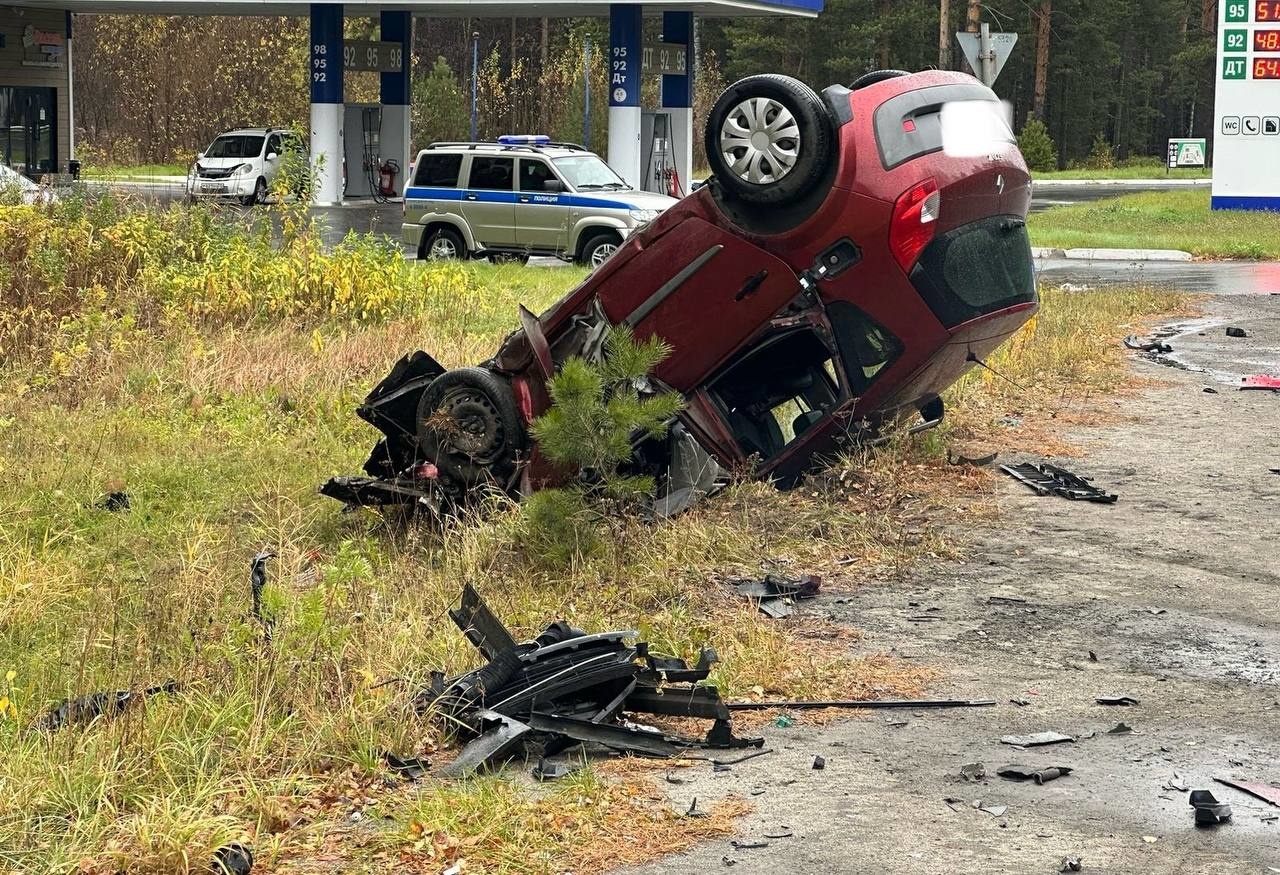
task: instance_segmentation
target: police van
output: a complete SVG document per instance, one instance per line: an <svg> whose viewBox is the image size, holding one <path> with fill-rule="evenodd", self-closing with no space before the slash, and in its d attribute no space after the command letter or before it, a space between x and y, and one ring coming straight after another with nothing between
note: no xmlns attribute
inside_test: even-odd
<svg viewBox="0 0 1280 875"><path fill-rule="evenodd" d="M631 188L599 156L578 145L552 142L545 136L503 136L496 142L433 143L419 153L404 193L403 240L423 259L487 257L495 261L526 261L532 255L553 256L594 267L610 256L630 233L675 203L675 198Z"/></svg>

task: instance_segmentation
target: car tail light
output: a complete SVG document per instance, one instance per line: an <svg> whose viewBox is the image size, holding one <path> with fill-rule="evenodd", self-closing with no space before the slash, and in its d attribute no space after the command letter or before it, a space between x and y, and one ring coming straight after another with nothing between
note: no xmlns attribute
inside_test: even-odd
<svg viewBox="0 0 1280 875"><path fill-rule="evenodd" d="M935 180L931 178L918 183L900 196L895 205L890 230L890 248L896 260L905 272L909 273L923 250L933 238L940 209L940 193Z"/></svg>

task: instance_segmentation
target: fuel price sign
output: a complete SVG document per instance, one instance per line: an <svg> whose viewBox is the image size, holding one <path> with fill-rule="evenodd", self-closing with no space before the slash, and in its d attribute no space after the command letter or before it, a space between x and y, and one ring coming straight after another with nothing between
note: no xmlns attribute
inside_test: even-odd
<svg viewBox="0 0 1280 875"><path fill-rule="evenodd" d="M1280 148L1280 0L1220 0L1220 38L1218 42L1212 201L1214 209L1280 210L1280 163L1273 160Z"/></svg>

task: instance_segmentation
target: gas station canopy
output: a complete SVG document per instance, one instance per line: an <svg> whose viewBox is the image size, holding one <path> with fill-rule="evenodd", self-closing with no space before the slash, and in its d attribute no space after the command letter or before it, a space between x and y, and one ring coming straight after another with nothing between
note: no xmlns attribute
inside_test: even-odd
<svg viewBox="0 0 1280 875"><path fill-rule="evenodd" d="M613 4L599 0L441 0L399 0L395 2L380 0L346 0L343 4L349 16L375 15L385 11L402 11L424 16L481 18L538 17L581 17L608 16ZM160 15L268 15L307 16L314 4L292 0L98 0L23 0L23 6L50 8L78 13L106 13ZM705 17L772 16L814 17L823 10L823 0L645 0L643 5L647 13L670 11L691 12Z"/></svg>

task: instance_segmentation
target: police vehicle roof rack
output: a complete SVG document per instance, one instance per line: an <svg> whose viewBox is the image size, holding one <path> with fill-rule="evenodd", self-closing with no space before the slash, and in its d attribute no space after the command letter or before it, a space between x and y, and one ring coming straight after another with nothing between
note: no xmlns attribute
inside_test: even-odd
<svg viewBox="0 0 1280 875"><path fill-rule="evenodd" d="M481 148L492 149L500 151L526 151L536 153L542 153L545 148L555 148L587 152L586 148L578 144L551 142L536 145L524 144L502 144L493 142L439 141L428 144L425 148L429 150L439 148L464 148L470 150L475 150Z"/></svg>

